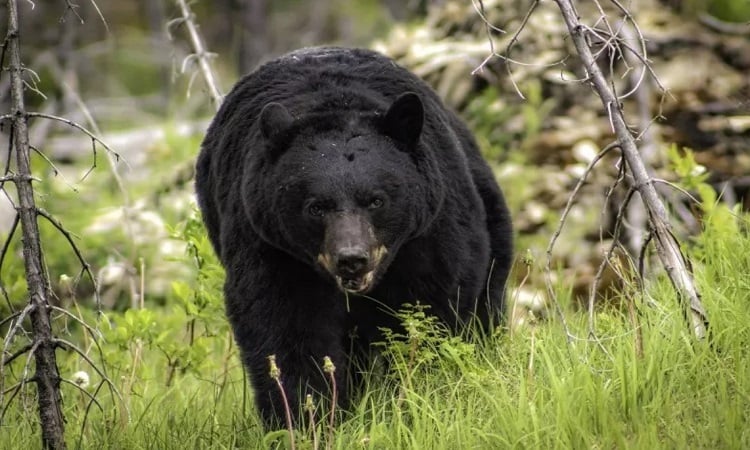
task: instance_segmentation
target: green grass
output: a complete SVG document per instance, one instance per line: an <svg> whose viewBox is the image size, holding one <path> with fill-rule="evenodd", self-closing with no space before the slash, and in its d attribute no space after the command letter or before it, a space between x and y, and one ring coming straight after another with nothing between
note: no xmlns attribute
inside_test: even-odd
<svg viewBox="0 0 750 450"><path fill-rule="evenodd" d="M320 448L414 449L499 448L750 448L750 306L750 242L746 227L716 227L707 230L692 246L691 253L698 267L698 282L712 325L711 342L696 342L689 333L668 282L660 279L648 291L653 304L637 301L643 336L643 355L636 353L635 334L626 314L612 308L597 314L597 333L600 344L584 339L567 342L561 326L554 320L510 335L504 331L484 340L467 342L444 336L427 322L417 340L387 343L386 356L393 360L390 373L372 376L356 407L337 428L330 443L328 431L318 418ZM217 328L218 333L204 335L203 359L170 378L168 360L157 339L128 342L103 344L110 377L122 393L119 401L104 387L98 396L103 412L92 406L82 436L80 432L88 401L67 383L63 387L69 446L103 449L262 448L288 448L285 431L264 436L254 414L251 399L225 328ZM0 431L0 448L36 448L40 440L32 388L13 400ZM582 315L570 312L567 318L574 335L587 336L587 322ZM82 360L73 354L60 352L64 376L82 367ZM190 317L176 310L156 310L155 315L172 323L185 323ZM297 448L313 448L312 433L297 433ZM92 394L97 382L86 388ZM141 318L130 318L136 327Z"/></svg>

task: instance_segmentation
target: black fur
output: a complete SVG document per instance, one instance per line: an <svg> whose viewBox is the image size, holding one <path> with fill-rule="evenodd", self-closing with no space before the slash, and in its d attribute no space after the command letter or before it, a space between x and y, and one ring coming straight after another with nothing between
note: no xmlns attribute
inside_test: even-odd
<svg viewBox="0 0 750 450"><path fill-rule="evenodd" d="M501 316L504 286L511 263L511 223L504 199L469 130L423 81L381 54L362 49L316 48L295 51L268 63L242 79L228 95L206 134L197 164L196 189L209 236L227 272L225 288L226 311L254 388L257 406L267 426L274 426L283 415L278 390L270 377L267 356L275 354L294 414L298 414L301 396L306 392L328 393L329 389L320 367L324 356L329 356L337 367L339 398L346 402L350 330L357 328L356 348L364 350L379 337L378 326L399 326L383 306L397 311L402 303L420 301L451 328L475 316L484 327ZM377 246L387 249L378 260ZM353 262L344 259L352 253L358 258ZM372 268L370 283L363 274ZM343 289L352 289L347 302Z"/></svg>

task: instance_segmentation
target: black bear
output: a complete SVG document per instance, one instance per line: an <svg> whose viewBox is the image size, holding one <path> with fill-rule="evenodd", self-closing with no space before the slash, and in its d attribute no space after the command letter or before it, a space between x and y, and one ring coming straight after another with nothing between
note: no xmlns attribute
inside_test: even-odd
<svg viewBox="0 0 750 450"><path fill-rule="evenodd" d="M500 318L505 283L511 263L512 241L510 214L489 166L483 161L470 131L423 81L388 58L370 50L326 47L297 50L267 63L239 81L229 93L207 131L196 166L197 199L212 244L226 270L225 294L226 312L255 392L255 401L266 426L276 426L285 414L278 387L269 375L269 354L275 356L293 415L298 414L304 393L330 394L321 365L327 355L337 368L337 395L344 403L348 397L347 366L353 351L365 350L380 337L379 327L399 327L392 314L405 303L419 302L453 330L472 319L485 328Z"/></svg>

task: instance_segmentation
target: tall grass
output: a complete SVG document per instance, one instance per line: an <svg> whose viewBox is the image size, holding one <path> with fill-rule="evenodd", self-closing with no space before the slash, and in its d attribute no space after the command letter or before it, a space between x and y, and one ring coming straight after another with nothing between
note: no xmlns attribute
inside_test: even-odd
<svg viewBox="0 0 750 450"><path fill-rule="evenodd" d="M351 449L640 448L750 448L750 240L746 219L724 218L706 221L706 231L686 248L695 262L699 286L711 321L711 340L697 343L690 334L668 281L657 279L648 287L646 299L636 299L643 338L643 353L636 351L635 333L626 311L611 307L597 313L597 339L576 339L569 342L561 327L553 320L509 334L501 331L489 337L464 340L449 337L428 320L416 316L419 325L403 340L394 337L383 344L388 370L366 376L364 391L330 438L323 412L317 411L318 427L315 432L321 448ZM288 434L284 430L265 436L253 411L252 401L236 357L226 360L226 336L218 336L211 351L206 351L198 368L170 378L169 387L164 381L168 366L158 348L144 348L137 361L126 359L109 373L123 391L121 401L105 391L98 397L104 411L92 406L82 435L80 431L87 404L86 398L72 386L63 385L69 446L94 449L289 448ZM35 448L40 442L32 395L16 397L0 429L0 449ZM569 325L577 335L587 337L588 324L581 313L568 312ZM296 430L296 448L313 448L312 431ZM407 319L415 321L415 310L404 312Z"/></svg>

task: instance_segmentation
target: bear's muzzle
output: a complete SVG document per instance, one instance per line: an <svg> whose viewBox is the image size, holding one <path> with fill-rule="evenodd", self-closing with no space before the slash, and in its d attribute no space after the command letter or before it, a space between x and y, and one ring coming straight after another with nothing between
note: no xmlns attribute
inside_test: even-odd
<svg viewBox="0 0 750 450"><path fill-rule="evenodd" d="M369 221L362 215L351 213L341 212L333 215L326 220L326 228L323 248L317 259L318 263L332 276L342 291L352 293L365 293L373 287L376 272L387 250L384 246L378 244Z"/></svg>

